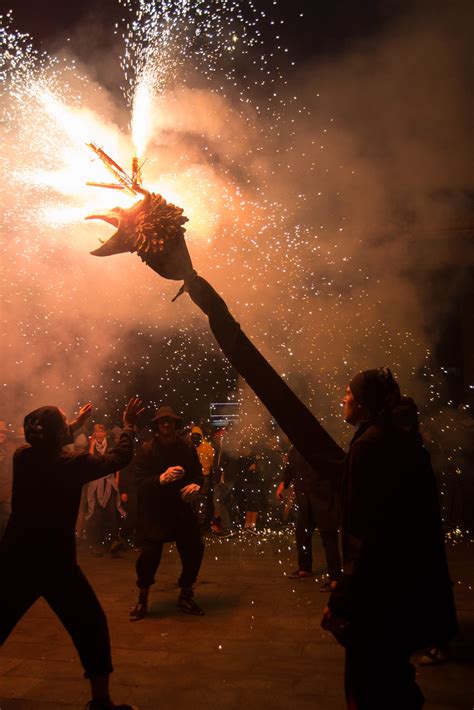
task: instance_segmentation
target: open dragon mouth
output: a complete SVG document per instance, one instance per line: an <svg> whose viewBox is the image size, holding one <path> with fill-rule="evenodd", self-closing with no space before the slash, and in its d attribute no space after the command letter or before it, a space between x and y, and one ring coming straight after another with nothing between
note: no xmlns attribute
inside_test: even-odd
<svg viewBox="0 0 474 710"><path fill-rule="evenodd" d="M144 262L163 277L176 280L184 279L194 270L184 238L184 225L189 219L183 215L183 210L170 203L158 194L145 193L145 198L128 209L117 207L108 212L91 214L85 219L101 219L117 229L115 233L99 247L90 253L96 256L107 256L126 252L137 253Z"/></svg>
<svg viewBox="0 0 474 710"><path fill-rule="evenodd" d="M90 253L97 256L106 256L131 251L127 241L120 232L121 220L121 213L124 211L120 208L115 208L109 212L101 214L91 214L86 217L86 220L99 219L115 227L116 231L108 240L104 242L95 250Z"/></svg>

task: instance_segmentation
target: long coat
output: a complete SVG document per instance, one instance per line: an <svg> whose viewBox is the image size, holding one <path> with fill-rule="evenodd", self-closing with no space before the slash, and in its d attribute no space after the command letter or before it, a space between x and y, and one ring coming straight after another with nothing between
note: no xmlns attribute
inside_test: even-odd
<svg viewBox="0 0 474 710"><path fill-rule="evenodd" d="M386 423L371 424L356 433L347 456L249 340L228 310L224 301L204 279L195 276L189 283L188 290L192 299L208 316L211 329L224 353L265 405L298 451L317 470L323 470L335 481L344 469L342 530L344 539L343 552L344 577L329 603L333 611L351 620L353 627L374 630L383 627L414 648L450 638L456 631L456 619L452 589L446 558L435 482L428 454L417 437Z"/></svg>
<svg viewBox="0 0 474 710"><path fill-rule="evenodd" d="M405 431L389 421L364 423L356 432L347 457L343 488L342 528L344 571L342 579L329 601L329 608L337 615L350 621L353 634L378 638L398 637L410 650L448 640L456 633L457 627L452 588L445 553L442 525L435 479L428 454L416 434Z"/></svg>
<svg viewBox="0 0 474 710"><path fill-rule="evenodd" d="M194 514L190 503L182 500L180 490L191 482L202 486L203 481L202 468L195 448L180 439L170 445L164 445L156 435L151 442L147 442L138 450L135 462L136 480L138 495L138 509L137 532L140 543L148 541L171 541L176 539L176 534L188 525L194 527ZM184 477L176 481L162 485L159 478L169 467L178 465L184 468Z"/></svg>

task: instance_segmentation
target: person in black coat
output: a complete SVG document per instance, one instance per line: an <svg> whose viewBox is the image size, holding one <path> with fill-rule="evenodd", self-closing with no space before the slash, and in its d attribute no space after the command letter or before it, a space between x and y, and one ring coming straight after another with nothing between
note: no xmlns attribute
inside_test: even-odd
<svg viewBox="0 0 474 710"><path fill-rule="evenodd" d="M42 407L25 416L24 426L27 445L16 450L13 463L12 511L0 548L0 646L4 643L18 622L31 606L42 596L62 622L73 640L91 687L93 697L88 706L91 710L132 710L131 705L116 705L109 698L109 676L112 671L110 641L106 617L97 597L76 561L75 526L83 485L113 472L130 462L133 454L133 426L142 409L140 400L132 399L123 414L124 428L117 447L107 452L104 457L97 458L87 453L71 453L64 449L71 431L90 415L92 405L83 406L76 421L69 425L63 412L56 407Z"/></svg>
<svg viewBox="0 0 474 710"><path fill-rule="evenodd" d="M192 299L208 316L211 329L225 355L259 397L300 454L317 470L323 470L332 481L338 480L344 469L342 534L344 574L332 594L322 622L346 648L346 697L350 708L362 710L395 710L420 708L424 702L408 658L414 649L448 639L456 633L457 625L451 582L447 565L438 499L431 463L417 431L413 407L401 399L398 387L386 367L361 373L353 379L344 399L345 420L359 427L347 456L244 334L222 299L206 281L193 272L186 280L185 287Z"/></svg>
<svg viewBox="0 0 474 710"><path fill-rule="evenodd" d="M190 504L199 492L203 482L202 468L195 448L179 438L177 431L183 421L170 406L162 406L151 421L156 433L153 439L142 446L137 453L135 465L138 500L137 529L137 542L141 550L136 566L139 597L129 616L131 621L141 620L147 614L149 591L160 563L164 542L175 541L183 566L178 583L181 588L177 606L184 612L203 616L203 610L195 603L193 589L202 561L204 546L197 519Z"/></svg>
<svg viewBox="0 0 474 710"><path fill-rule="evenodd" d="M312 577L312 536L318 526L325 553L328 573L328 578L321 587L321 591L329 591L341 575L341 562L338 544L338 529L340 521L340 480L332 480L319 474L313 469L294 447L289 451L288 462L276 492L277 498L281 500L283 492L292 483L295 490L297 507L296 540L298 559L298 569L288 576L292 578L304 579Z"/></svg>

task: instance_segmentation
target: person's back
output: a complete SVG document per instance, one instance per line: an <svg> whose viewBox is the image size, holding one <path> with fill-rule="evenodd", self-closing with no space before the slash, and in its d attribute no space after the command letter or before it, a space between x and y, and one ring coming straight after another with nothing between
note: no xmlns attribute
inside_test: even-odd
<svg viewBox="0 0 474 710"><path fill-rule="evenodd" d="M72 453L62 450L48 455L28 445L20 448L14 454L13 469L12 513L1 546L4 555L12 547L26 555L30 562L39 561L43 564L48 558L56 564L62 562L75 563L75 524L80 500L82 485L105 473L108 469L121 461L125 464L131 457L133 448L129 438L125 436L119 446L109 458L99 461L87 453Z"/></svg>
<svg viewBox="0 0 474 710"><path fill-rule="evenodd" d="M130 461L133 455L133 429L136 419L143 410L139 399L131 399L123 415L124 429L117 447L100 460L87 453L71 453L62 448L67 444L71 434L90 414L93 405L85 405L74 422L68 423L64 414L59 408L49 406L38 408L25 417L25 437L29 443L14 453L12 511L5 534L0 544L0 609L0 646L6 641L18 622L39 597L43 597L69 633L78 652L86 677L90 680L92 699L87 706L91 710L134 710L128 704L116 705L109 697L109 678L112 668L109 634L105 614L92 588L76 562L75 525L83 484L113 472Z"/></svg>

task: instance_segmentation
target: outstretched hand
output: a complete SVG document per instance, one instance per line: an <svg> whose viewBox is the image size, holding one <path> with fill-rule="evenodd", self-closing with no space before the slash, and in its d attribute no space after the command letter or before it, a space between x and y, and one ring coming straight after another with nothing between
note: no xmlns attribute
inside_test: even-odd
<svg viewBox="0 0 474 710"><path fill-rule="evenodd" d="M80 428L84 423L90 416L92 412L93 406L90 402L81 407L76 418L68 423L71 431L73 432Z"/></svg>
<svg viewBox="0 0 474 710"><path fill-rule="evenodd" d="M136 423L138 418L145 410L143 403L139 398L135 397L130 399L123 414L123 421L124 427L134 427Z"/></svg>

